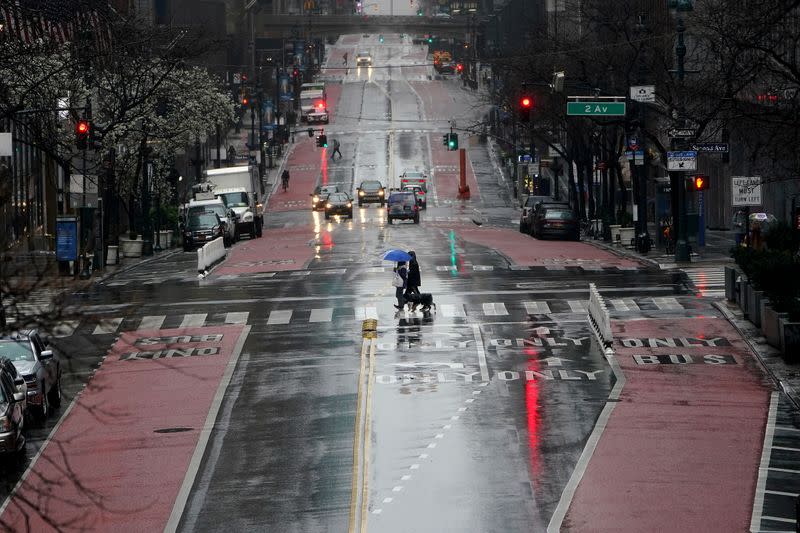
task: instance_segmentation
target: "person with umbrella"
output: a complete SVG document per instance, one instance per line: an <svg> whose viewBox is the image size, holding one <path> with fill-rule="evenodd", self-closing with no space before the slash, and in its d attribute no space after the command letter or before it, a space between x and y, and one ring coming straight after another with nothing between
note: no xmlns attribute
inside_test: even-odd
<svg viewBox="0 0 800 533"><path fill-rule="evenodd" d="M406 289L404 296L406 300L411 300L410 295L420 295L419 287L421 284L421 277L419 265L414 251L408 251L410 258L409 262ZM417 303L413 304L412 311L416 309Z"/></svg>
<svg viewBox="0 0 800 533"><path fill-rule="evenodd" d="M405 262L399 261L394 270L394 277L393 284L396 289L397 304L394 307L399 310L402 309L405 304L404 292L406 288L407 284L408 271Z"/></svg>

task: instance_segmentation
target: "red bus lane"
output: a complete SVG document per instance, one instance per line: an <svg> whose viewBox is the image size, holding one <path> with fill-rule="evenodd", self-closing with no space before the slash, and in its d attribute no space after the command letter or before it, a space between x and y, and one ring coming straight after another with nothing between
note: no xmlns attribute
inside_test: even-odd
<svg viewBox="0 0 800 533"><path fill-rule="evenodd" d="M769 406L770 388L748 348L727 321L714 318L613 322L616 355L626 379L624 388L578 486L563 523L563 531L665 532L710 531L728 532L747 531L749 527Z"/></svg>
<svg viewBox="0 0 800 533"><path fill-rule="evenodd" d="M167 523L196 450L201 453L210 430L249 328L242 325L221 326L126 332L116 341L105 360L56 428L41 454L23 478L0 518L3 527L12 531L89 530L122 532L162 531Z"/></svg>

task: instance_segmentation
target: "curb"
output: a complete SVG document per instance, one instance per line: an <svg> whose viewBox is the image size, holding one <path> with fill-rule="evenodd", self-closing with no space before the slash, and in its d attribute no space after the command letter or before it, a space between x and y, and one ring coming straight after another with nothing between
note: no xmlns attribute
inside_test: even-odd
<svg viewBox="0 0 800 533"><path fill-rule="evenodd" d="M772 380L776 389L781 390L793 404L795 410L800 410L800 397L793 387L780 379L767 364L756 345L747 333L743 331L735 321L738 318L720 301L716 301L711 304L720 311L728 322L737 332L740 336L747 344L767 376Z"/></svg>
<svg viewBox="0 0 800 533"><path fill-rule="evenodd" d="M621 258L636 260L643 264L656 268L661 269L661 263L653 259L636 255L628 254L616 248L597 241L593 239L589 240L581 240L580 242L586 243L609 252Z"/></svg>

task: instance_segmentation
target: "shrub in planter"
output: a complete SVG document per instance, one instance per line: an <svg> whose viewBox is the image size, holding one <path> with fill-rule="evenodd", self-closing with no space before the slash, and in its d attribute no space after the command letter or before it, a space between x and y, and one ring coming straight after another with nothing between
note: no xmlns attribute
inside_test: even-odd
<svg viewBox="0 0 800 533"><path fill-rule="evenodd" d="M137 231L133 230L131 230L130 232L129 230L128 238L131 240L137 240L139 236Z"/></svg>
<svg viewBox="0 0 800 533"><path fill-rule="evenodd" d="M770 225L770 226L764 237L764 242L769 250L791 252L794 250L793 232L791 226L783 221Z"/></svg>

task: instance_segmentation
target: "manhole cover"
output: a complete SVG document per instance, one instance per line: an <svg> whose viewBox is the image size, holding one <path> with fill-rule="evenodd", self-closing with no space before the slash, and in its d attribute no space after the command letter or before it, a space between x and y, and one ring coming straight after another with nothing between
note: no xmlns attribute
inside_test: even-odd
<svg viewBox="0 0 800 533"><path fill-rule="evenodd" d="M193 428L185 427L174 427L172 428L165 428L154 430L155 433L175 433L191 431L192 429Z"/></svg>

